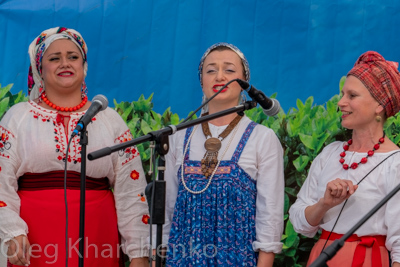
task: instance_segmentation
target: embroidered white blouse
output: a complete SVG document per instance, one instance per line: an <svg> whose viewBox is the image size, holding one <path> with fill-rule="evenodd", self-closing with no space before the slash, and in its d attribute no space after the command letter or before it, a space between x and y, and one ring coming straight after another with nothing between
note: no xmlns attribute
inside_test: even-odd
<svg viewBox="0 0 400 267"><path fill-rule="evenodd" d="M281 253L282 247L281 239L283 230L284 188L283 161L283 150L278 138L272 130L262 125L257 125L254 129L240 157L238 164L257 182L256 186L257 190L256 207L256 241L253 242L253 249L256 251L261 250L267 252ZM166 205L166 222L163 228L163 244L167 243L172 221L174 208L178 190L178 184L180 177L176 177L182 162L186 128L170 136L170 149L166 157L166 164L165 179L167 184ZM205 152L204 143L206 139L202 131L201 126L195 128L190 148L190 159L200 161L203 157ZM222 160L230 160L246 128L251 121L245 115L238 124L238 129ZM209 124L212 136L218 136L227 126L217 126ZM222 146L219 152L218 160L220 159L224 152L231 137L235 130L222 141ZM206 190L203 194L208 194Z"/></svg>
<svg viewBox="0 0 400 267"><path fill-rule="evenodd" d="M68 128L68 136L62 124L57 123L57 112L43 108L33 102L29 101L14 105L5 115L0 124L0 219L0 238L3 243L16 236L29 233L29 226L19 217L20 201L17 193L18 187L17 179L26 172L41 173L57 170L64 170L64 161L68 140L78 121L84 112L71 113ZM128 248L127 254L132 258L147 256L149 250L140 248L148 237L149 229L147 224L148 214L147 201L141 195L144 191L146 182L139 153L134 147L131 147L92 161L87 160L86 175L95 178L107 177L114 191L119 229L122 237L121 244L123 249ZM115 110L108 108L96 115L87 127L88 135L87 153L106 147L110 147L132 139L132 135L125 123ZM81 172L81 163L79 136L75 136L71 143L67 167L69 171Z"/></svg>
<svg viewBox="0 0 400 267"><path fill-rule="evenodd" d="M343 142L334 142L324 148L322 152L316 157L312 164L307 178L297 196L297 200L291 207L289 211L290 215L290 220L297 232L309 237L313 237L319 229L323 229L327 231L331 231L341 209L343 205L343 203L329 210L325 215L319 226L311 226L307 221L305 217L305 208L314 204L323 196L328 182L337 178L346 179L351 180L355 185L370 171L382 161L396 151L384 153L379 153L379 149L371 158L369 156L367 164L360 164L356 170L351 169L347 170L343 169L339 161L339 155L343 150ZM345 234L380 201L393 189L400 183L400 152L390 157L382 163L365 178L359 185L358 189L349 199L335 227L334 232L341 234ZM400 262L400 194L398 193L374 214L370 219L354 233L360 236L373 235L387 235L386 248L391 251L391 256L393 261ZM348 152L345 159L348 165L354 162L360 162L361 158L365 157L366 153Z"/></svg>

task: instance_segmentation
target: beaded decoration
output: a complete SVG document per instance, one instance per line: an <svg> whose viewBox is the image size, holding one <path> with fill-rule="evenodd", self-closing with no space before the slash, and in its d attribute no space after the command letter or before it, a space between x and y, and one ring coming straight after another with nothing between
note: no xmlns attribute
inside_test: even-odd
<svg viewBox="0 0 400 267"><path fill-rule="evenodd" d="M343 169L348 170L349 168L354 169L356 169L359 165L360 164L364 164L368 161L368 157L369 157L373 156L375 151L379 149L381 144L384 143L385 133L383 133L383 137L380 138L377 144L374 145L373 149L368 151L367 154L367 156L362 158L360 162L356 163L357 162L353 162L350 166L348 164L344 164L345 160L344 158L346 155L346 150L347 152L349 148L352 143L352 139L349 140L343 147L344 151L340 153L340 157L341 157L339 161L342 164L343 168Z"/></svg>
<svg viewBox="0 0 400 267"><path fill-rule="evenodd" d="M82 102L76 106L74 107L61 107L56 105L49 100L48 99L45 93L44 92L41 96L41 98L44 102L45 103L49 106L57 110L57 111L66 112L73 112L78 110L84 106L87 102L88 99L87 96L83 97Z"/></svg>

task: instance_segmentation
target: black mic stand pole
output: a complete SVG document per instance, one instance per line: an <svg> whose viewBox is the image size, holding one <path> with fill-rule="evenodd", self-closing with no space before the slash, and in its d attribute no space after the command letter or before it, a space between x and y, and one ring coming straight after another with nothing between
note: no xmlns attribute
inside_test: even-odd
<svg viewBox="0 0 400 267"><path fill-rule="evenodd" d="M251 109L257 106L257 102L253 101L247 101L241 105L222 111L205 116L199 118L188 122L182 123L176 126L171 125L160 130L152 132L144 136L110 147L106 147L96 151L89 153L88 158L90 160L94 160L105 156L125 148L147 141L156 141L156 149L160 156L158 171L159 170L158 180L149 184L148 188L152 190L152 200L150 206L150 213L152 224L157 224L156 249L156 267L161 267L161 259L159 251L162 244L162 226L165 221L165 194L166 184L164 180L165 163L164 156L168 151L168 136L175 133L178 130L184 129L201 123L233 113L242 113L246 110ZM157 198L153 199L156 194Z"/></svg>
<svg viewBox="0 0 400 267"><path fill-rule="evenodd" d="M155 153L159 154L158 167L158 171L157 180L154 179L154 173L153 176L153 181L146 186L145 193L149 203L150 221L151 225L157 224L156 241L156 263L155 267L161 267L162 265L161 253L162 235L162 228L165 221L165 209L166 187L166 181L164 180L165 164L165 156L168 152L169 148L169 144L168 135L164 134L157 134L155 137ZM152 257L149 263L152 263L153 259ZM155 154L153 158L158 158Z"/></svg>
<svg viewBox="0 0 400 267"><path fill-rule="evenodd" d="M86 180L86 149L88 142L88 133L84 124L80 132L80 136L81 154L81 171L80 178L81 176L80 191L80 212L79 235L79 267L84 267L84 242L85 214L85 202ZM64 159L67 160L69 159Z"/></svg>
<svg viewBox="0 0 400 267"><path fill-rule="evenodd" d="M112 153L128 147L136 145L142 143L146 141L154 141L156 136L161 135L170 135L174 133L179 130L187 128L217 118L236 112L240 112L251 109L257 106L257 102L253 101L247 101L242 104L235 107L231 108L218 112L205 116L203 116L194 120L179 124L180 125L171 125L159 130L151 132L146 135L131 140L120 144L115 145L111 147L106 147L92 152L88 154L88 159L93 160L109 155Z"/></svg>
<svg viewBox="0 0 400 267"><path fill-rule="evenodd" d="M309 266L314 267L327 266L326 262L336 255L336 254L343 246L345 241L360 227L373 215L395 195L400 189L400 183L386 196L375 206L358 222L346 233L339 239L335 240L332 244L322 251L318 258Z"/></svg>

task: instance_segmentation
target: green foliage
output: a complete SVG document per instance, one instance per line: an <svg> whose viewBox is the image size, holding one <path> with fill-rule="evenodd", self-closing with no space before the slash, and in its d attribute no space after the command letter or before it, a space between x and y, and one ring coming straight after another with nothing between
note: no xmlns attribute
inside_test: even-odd
<svg viewBox="0 0 400 267"><path fill-rule="evenodd" d="M349 140L351 132L341 127L340 113L337 106L340 97L338 93L323 105L314 105L312 95L304 102L297 100L296 107L290 108L286 115L282 110L274 117L267 117L259 107L245 112L248 117L254 121L270 128L275 132L282 144L284 152L285 196L284 215L285 229L282 236L283 250L281 254L276 255L274 266L305 266L311 249L318 237L310 238L297 234L288 218L288 210L294 202L299 191L307 176L308 171L312 162L325 146L336 140ZM126 122L134 137L139 137L160 129L172 124L177 125L181 121L177 114L173 114L168 107L162 115L153 111L152 94L146 100L143 95L136 101L118 103L114 100L115 109ZM11 105L28 99L21 92L16 95L10 93L11 85L0 87L0 117ZM400 145L400 117L398 114L388 119L385 125L386 135L396 144ZM141 156L148 181L151 177L148 173L150 166L151 149L149 142L137 145ZM344 84L345 77L339 81L339 93Z"/></svg>
<svg viewBox="0 0 400 267"><path fill-rule="evenodd" d="M335 95L324 105L315 105L311 95L304 103L297 99L296 108L290 108L287 114L279 113L277 118L272 118L262 121L262 124L273 129L280 140L284 150L285 199L285 208L284 212L285 226L285 231L282 237L283 247L282 253L276 256L274 266L305 266L311 249L317 238L308 238L295 232L291 223L288 218L288 209L295 201L298 193L307 176L308 171L314 158L318 155L325 146L336 140L342 140L350 134L340 124L340 112L338 111L337 104L339 100L339 95ZM340 90L344 83L344 78L340 82ZM275 125L279 120L279 126Z"/></svg>
<svg viewBox="0 0 400 267"><path fill-rule="evenodd" d="M0 86L0 118L2 118L6 111L13 105L20 102L26 101L29 99L21 91L17 94L13 95L10 91L11 87L12 89L13 84L10 84L4 87L1 86L1 83Z"/></svg>
<svg viewBox="0 0 400 267"><path fill-rule="evenodd" d="M175 125L179 124L179 116L171 112L169 108L161 115L153 111L153 104L151 101L153 97L153 94L146 100L142 94L137 101L129 102L124 102L118 103L114 100L115 109L126 122L131 131L134 138L144 136L153 131L159 130L169 125ZM137 146L140 153L146 175L147 181L151 181L151 174L149 173L150 167L151 149L149 141L139 144Z"/></svg>

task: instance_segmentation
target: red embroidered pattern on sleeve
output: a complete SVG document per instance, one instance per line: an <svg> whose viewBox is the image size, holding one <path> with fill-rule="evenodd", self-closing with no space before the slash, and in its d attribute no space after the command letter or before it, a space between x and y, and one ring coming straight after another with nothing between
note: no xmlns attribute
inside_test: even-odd
<svg viewBox="0 0 400 267"><path fill-rule="evenodd" d="M138 156L139 156L139 153L136 147L132 146L130 147L129 147L119 151L118 154L121 157L125 157L126 159L122 162L122 166L129 162ZM114 140L115 143L123 143L129 141L133 139L133 137L130 131L131 130L128 130Z"/></svg>
<svg viewBox="0 0 400 267"><path fill-rule="evenodd" d="M14 138L14 136L10 131L5 128L1 126L0 127L0 156L2 157L9 158L9 155L6 154L5 151L10 149L11 147L11 143L9 139L10 137Z"/></svg>
<svg viewBox="0 0 400 267"><path fill-rule="evenodd" d="M130 177L134 180L138 180L140 175L138 174L140 173L135 170L133 170L130 175Z"/></svg>
<svg viewBox="0 0 400 267"><path fill-rule="evenodd" d="M149 222L150 216L146 214L144 216L143 214L142 221L144 224L148 224Z"/></svg>
<svg viewBox="0 0 400 267"><path fill-rule="evenodd" d="M139 194L138 193L138 197L139 197L141 202L145 202L146 200L146 199L143 192Z"/></svg>
<svg viewBox="0 0 400 267"><path fill-rule="evenodd" d="M7 205L4 201L0 201L0 209L2 207L6 207Z"/></svg>

